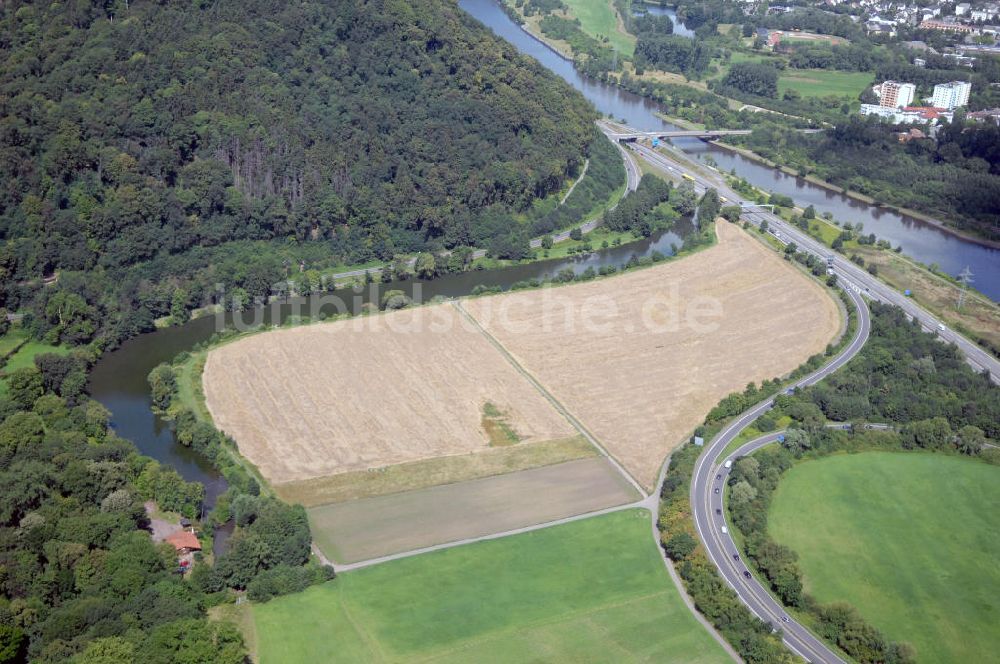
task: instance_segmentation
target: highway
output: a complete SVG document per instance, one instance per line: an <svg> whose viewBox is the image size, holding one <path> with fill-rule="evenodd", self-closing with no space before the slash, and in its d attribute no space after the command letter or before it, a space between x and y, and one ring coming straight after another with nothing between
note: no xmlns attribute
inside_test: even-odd
<svg viewBox="0 0 1000 664"><path fill-rule="evenodd" d="M744 412L709 442L697 461L692 479L690 499L696 528L708 556L726 582L757 617L781 630L783 642L795 653L809 662L839 663L845 661L806 628L792 619L745 565L730 533L722 530L726 527L724 501L728 471L724 462L737 458L776 440L778 432L754 440L728 455L722 454L728 445L750 424L773 407L773 396ZM838 283L854 303L858 313L858 328L849 345L830 363L796 383L793 387L803 387L816 383L835 371L858 353L869 336L871 327L870 313L862 296L897 305L929 331L934 331L945 341L955 343L973 369L989 372L993 382L1000 382L1000 363L972 342L947 329L942 329L935 317L867 272L839 256L834 256L833 268L838 275ZM743 218L758 226L764 221L768 222L770 232L782 243L794 242L797 248L824 260L834 254L829 248L772 213L755 206L730 187L723 176L699 164L695 164L683 154L668 157L640 143L627 143L628 148L640 155L651 165L675 177L689 176L699 194L712 187L731 204L737 204L745 208Z"/></svg>
<svg viewBox="0 0 1000 664"><path fill-rule="evenodd" d="M748 568L739 557L738 549L729 532L724 532L725 520L724 496L729 469L725 468L726 459L736 459L738 454L724 455L724 450L744 429L773 407L773 396L749 409L728 425L710 441L696 463L692 479L690 498L695 525L707 555L724 579L758 618L781 630L784 643L795 653L810 662L837 663L844 661L805 627L791 619L780 604L754 576L747 577ZM846 347L828 364L795 383L793 387L804 387L814 384L841 367L860 351L870 334L870 314L862 295L849 288L845 288L858 312L858 325L854 336ZM780 433L776 432L740 448L742 454L774 441Z"/></svg>
<svg viewBox="0 0 1000 664"><path fill-rule="evenodd" d="M935 332L944 340L957 346L973 369L977 371L988 371L993 382L1000 385L1000 361L971 341L943 325L939 320L912 300L899 293L865 270L836 254L823 244L771 212L754 207L754 203L746 200L729 186L722 175L700 164L696 164L682 154L667 156L639 143L627 143L628 148L639 154L653 166L675 176L686 174L694 179L695 188L700 194L710 187L716 189L719 195L728 199L728 204L738 204L745 208L743 218L756 225L766 220L773 235L784 243L794 242L798 249L812 254L821 259L834 256L834 269L840 281L871 298L899 306L912 319L918 320L924 329Z"/></svg>

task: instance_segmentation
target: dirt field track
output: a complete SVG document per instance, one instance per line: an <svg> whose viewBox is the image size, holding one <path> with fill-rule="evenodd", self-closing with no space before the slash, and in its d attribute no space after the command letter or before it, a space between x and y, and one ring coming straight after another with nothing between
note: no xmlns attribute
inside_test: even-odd
<svg viewBox="0 0 1000 664"><path fill-rule="evenodd" d="M270 482L281 483L487 449L487 436L482 426L483 408L488 401L506 414L507 422L522 440L521 444L571 437L577 433L481 333L467 328L450 303L339 322L286 329L254 335L213 350L208 357L203 378L206 403L218 428L233 436L242 452Z"/></svg>
<svg viewBox="0 0 1000 664"><path fill-rule="evenodd" d="M595 282L468 300L462 305L595 436L646 488L650 488L665 456L689 434L721 398L749 383L785 374L828 345L840 328L838 306L824 289L734 225L719 222L719 244L689 258Z"/></svg>

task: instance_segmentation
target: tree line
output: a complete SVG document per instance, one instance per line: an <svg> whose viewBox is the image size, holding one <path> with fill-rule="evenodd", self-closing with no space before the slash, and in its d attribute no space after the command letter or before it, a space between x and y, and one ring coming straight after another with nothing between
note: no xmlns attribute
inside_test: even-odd
<svg viewBox="0 0 1000 664"><path fill-rule="evenodd" d="M781 165L789 166L805 174L812 174L834 184L872 197L880 203L911 208L939 217L958 228L992 239L1000 238L1000 130L995 125L966 122L960 111L952 123L946 124L935 138L915 139L901 145L896 135L903 128L882 124L873 118L852 117L833 128L811 135L788 132L779 127L763 125L750 136L735 137L734 141Z"/></svg>

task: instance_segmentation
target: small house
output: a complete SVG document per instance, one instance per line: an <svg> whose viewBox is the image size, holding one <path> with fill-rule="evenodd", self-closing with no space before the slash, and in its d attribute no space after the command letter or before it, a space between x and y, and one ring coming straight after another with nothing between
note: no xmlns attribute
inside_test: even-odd
<svg viewBox="0 0 1000 664"><path fill-rule="evenodd" d="M200 542L195 534L189 530L183 530L174 533L166 537L165 541L173 545L179 555L191 553L202 549Z"/></svg>

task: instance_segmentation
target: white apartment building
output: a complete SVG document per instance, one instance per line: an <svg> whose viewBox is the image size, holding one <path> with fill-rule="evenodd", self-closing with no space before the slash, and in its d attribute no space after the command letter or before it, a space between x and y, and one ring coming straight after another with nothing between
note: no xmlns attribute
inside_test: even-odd
<svg viewBox="0 0 1000 664"><path fill-rule="evenodd" d="M948 83L935 85L931 102L931 105L936 108L943 108L949 110L953 110L958 107L967 105L971 89L971 83L962 81L953 81Z"/></svg>

